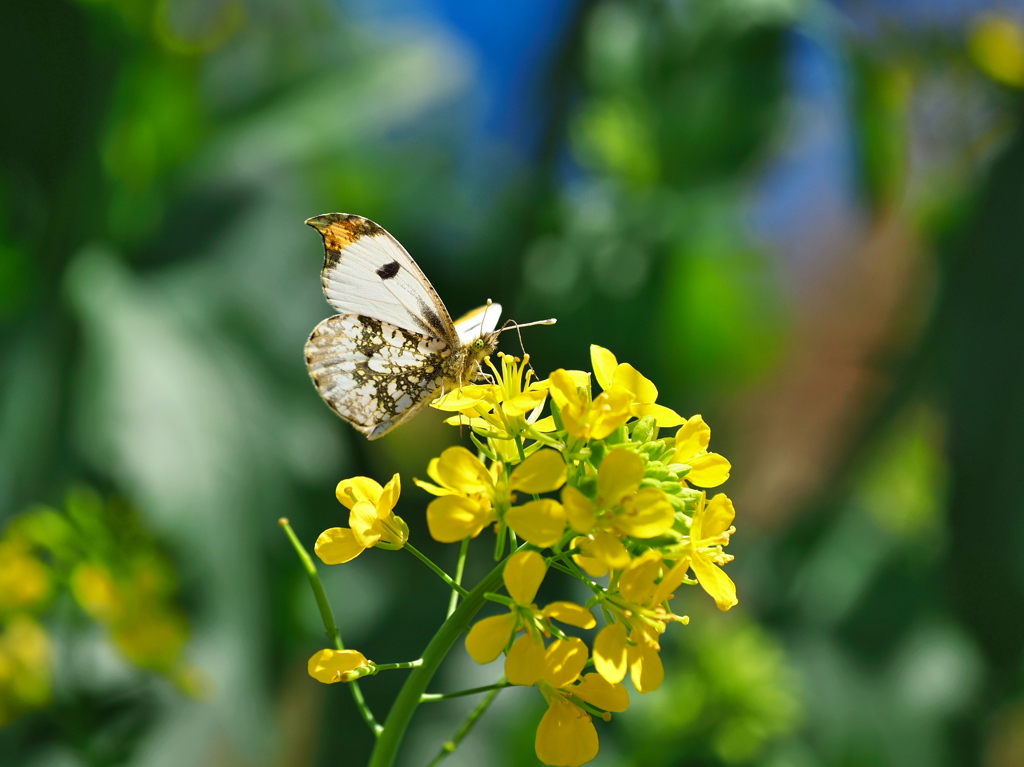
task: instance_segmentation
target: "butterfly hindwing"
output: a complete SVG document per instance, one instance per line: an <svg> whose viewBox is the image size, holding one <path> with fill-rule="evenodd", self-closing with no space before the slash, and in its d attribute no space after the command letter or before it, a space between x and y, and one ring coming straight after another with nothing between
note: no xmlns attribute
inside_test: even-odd
<svg viewBox="0 0 1024 767"><path fill-rule="evenodd" d="M311 376L320 394L336 413L372 439L378 438L413 415L435 395L449 368L452 349L443 341L406 330L375 318L354 314L341 314L326 319L315 328L306 345L306 361Z"/></svg>
<svg viewBox="0 0 1024 767"><path fill-rule="evenodd" d="M433 287L405 249L382 227L363 217L349 214L331 213L310 218L306 223L318 230L324 237L325 259L321 276L325 294L329 302L342 314L356 314L377 319L390 325L429 337L433 336L451 345L457 343L458 335L447 311Z"/></svg>
<svg viewBox="0 0 1024 767"><path fill-rule="evenodd" d="M493 332L499 321L502 308L500 304L491 302L467 313L453 323L461 343L466 344L472 343L475 339L486 336Z"/></svg>

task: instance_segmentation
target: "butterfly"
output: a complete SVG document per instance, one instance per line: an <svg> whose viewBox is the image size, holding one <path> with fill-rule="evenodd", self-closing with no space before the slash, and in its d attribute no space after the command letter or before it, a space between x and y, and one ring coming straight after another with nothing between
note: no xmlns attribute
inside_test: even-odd
<svg viewBox="0 0 1024 767"><path fill-rule="evenodd" d="M313 331L305 347L306 362L311 377L321 397L340 416L373 441L411 418L435 397L477 379L482 360L495 350L502 329L496 329L502 307L491 301L453 322L443 302L413 259L392 235L371 220L355 215L328 212L305 221L323 236L325 256L321 279L326 299L340 313L321 322Z"/></svg>

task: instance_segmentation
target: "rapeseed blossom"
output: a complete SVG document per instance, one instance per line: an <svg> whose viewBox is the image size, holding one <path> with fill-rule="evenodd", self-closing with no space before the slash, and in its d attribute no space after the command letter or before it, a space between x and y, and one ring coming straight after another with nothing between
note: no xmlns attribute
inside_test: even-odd
<svg viewBox="0 0 1024 767"><path fill-rule="evenodd" d="M733 558L724 551L735 531L733 503L723 493L708 499L705 489L722 485L731 473L729 460L709 450L711 430L699 414L686 419L664 404L655 384L606 348L590 347L596 395L588 372L559 369L539 381L526 359L501 354L498 367L486 360L488 383L463 385L432 404L451 415L447 422L467 431L476 451L460 446L447 448L425 468L429 481L414 481L432 496L425 513L430 536L442 543L461 543L459 575L469 542L490 528L497 536L494 555L499 562L486 588L469 592L434 564L429 564L453 589L448 621L460 621L467 653L481 665L504 656L504 685L536 686L548 704L537 729L534 749L544 764L577 767L596 757L600 746L593 716L604 719L629 707L626 676L639 693L655 692L666 678L660 650L669 625L690 622L671 605L679 591L698 584L725 611L737 603L735 585L722 568ZM332 551L331 561L347 561L373 545L401 548L409 531L392 512L399 491L397 474L385 489L365 477L341 482L337 496L354 512L359 507L359 529L325 531L316 552ZM357 651L322 650L310 659L309 673L322 682L350 681L382 669ZM536 597L552 573L569 575L592 595L585 605L559 599L539 608ZM500 613L472 622L472 616L486 600L502 606ZM414 668L434 662L430 647L421 659L390 667ZM594 607L605 620L599 628Z"/></svg>
<svg viewBox="0 0 1024 767"><path fill-rule="evenodd" d="M390 549L400 549L409 538L409 530L405 522L392 511L400 496L400 477L396 473L384 487L368 477L357 477L341 481L336 488L336 498L350 510L349 520L350 528L335 527L322 532L315 544L315 552L325 564L338 564L350 561L367 549L377 546Z"/></svg>

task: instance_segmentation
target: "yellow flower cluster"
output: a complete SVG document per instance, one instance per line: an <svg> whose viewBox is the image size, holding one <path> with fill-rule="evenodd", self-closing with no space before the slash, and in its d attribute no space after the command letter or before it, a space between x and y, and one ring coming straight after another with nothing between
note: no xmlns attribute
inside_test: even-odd
<svg viewBox="0 0 1024 767"><path fill-rule="evenodd" d="M597 393L586 371L556 370L545 380L536 380L528 360L502 355L496 368L488 358L489 383L465 386L437 400L433 407L452 413L447 422L468 428L477 452L452 446L428 464L428 481L414 481L434 497L426 509L431 537L446 543L465 541L492 527L498 536L497 554L511 548L502 573L506 594L487 595L509 611L477 621L466 637L467 652L479 663L489 663L505 652L505 676L509 684L537 687L548 705L535 739L537 756L548 765L582 765L597 756L599 744L592 716L606 718L629 707L629 695L622 683L628 673L637 692L655 691L663 681L660 638L670 622L688 623L669 606L680 586L699 584L724 611L737 604L735 585L721 568L733 558L724 551L733 532L734 506L724 493L710 498L706 492L727 480L731 466L723 456L709 451L710 430L699 414L687 419L657 402L659 392L652 382L603 347L590 347ZM408 528L390 513L398 493L397 474L386 490L365 477L339 484L339 499L352 510L351 531L336 528L323 533L315 549L325 562L344 562L375 543L356 529L356 508L362 504L361 525L396 548L404 543ZM538 608L534 601L548 572L555 569L581 581L593 595L585 605L559 600ZM310 660L310 674L324 682L356 678L367 661L359 652L342 657L323 650ZM579 633L597 629L596 607L606 622L589 643ZM342 484L351 489L348 499L342 497ZM675 429L673 436L659 436L662 430Z"/></svg>
<svg viewBox="0 0 1024 767"><path fill-rule="evenodd" d="M27 711L47 705L51 696L54 651L46 624L54 620L46 614L56 595L66 587L83 612L104 628L113 645L130 664L165 675L189 693L198 693L199 678L182 660L188 629L183 613L174 605L175 577L172 569L137 522L131 509L123 505L103 502L96 494L82 488L69 494L65 510L39 507L17 515L0 535L0 726Z"/></svg>

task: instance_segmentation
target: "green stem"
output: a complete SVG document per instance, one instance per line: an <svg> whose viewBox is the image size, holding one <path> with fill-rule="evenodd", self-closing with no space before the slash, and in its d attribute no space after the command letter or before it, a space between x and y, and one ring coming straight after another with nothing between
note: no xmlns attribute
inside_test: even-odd
<svg viewBox="0 0 1024 767"><path fill-rule="evenodd" d="M451 740L446 742L437 756L429 763L428 767L435 767L443 760L457 749L461 742L479 719L484 714L503 687L497 685L470 714Z"/></svg>
<svg viewBox="0 0 1024 767"><path fill-rule="evenodd" d="M373 664L375 671L381 671L417 668L421 666L423 662L421 658L414 661L404 662L399 662L387 664Z"/></svg>
<svg viewBox="0 0 1024 767"><path fill-rule="evenodd" d="M383 732L377 741L368 767L390 767L393 763L409 723L426 689L444 658L456 641L466 630L470 622L486 601L485 594L496 589L501 582L505 561L503 560L470 592L465 596L461 604L439 629L422 654L423 665L413 670L407 678L386 719Z"/></svg>
<svg viewBox="0 0 1024 767"><path fill-rule="evenodd" d="M335 648L340 651L345 649L339 630L335 623L330 605L317 572L314 562L299 540L286 518L281 518L279 522L293 546L307 575L318 606L328 639L334 644ZM375 736L379 738L384 729L376 720L366 703L357 680L347 683L357 707L364 720Z"/></svg>
<svg viewBox="0 0 1024 767"><path fill-rule="evenodd" d="M415 556L426 565L456 592L465 598L469 594L463 587L449 576L431 560L406 541L403 548L407 550Z"/></svg>
<svg viewBox="0 0 1024 767"><path fill-rule="evenodd" d="M507 682L500 682L495 684L463 690L451 693L431 694L423 694L421 697L421 702L432 702L471 695L494 690L500 690L513 686Z"/></svg>
<svg viewBox="0 0 1024 767"><path fill-rule="evenodd" d="M468 552L470 538L465 538L461 543L457 563L456 573L454 579L461 586ZM447 612L446 619L450 617L457 607L459 594L453 590L451 594Z"/></svg>

